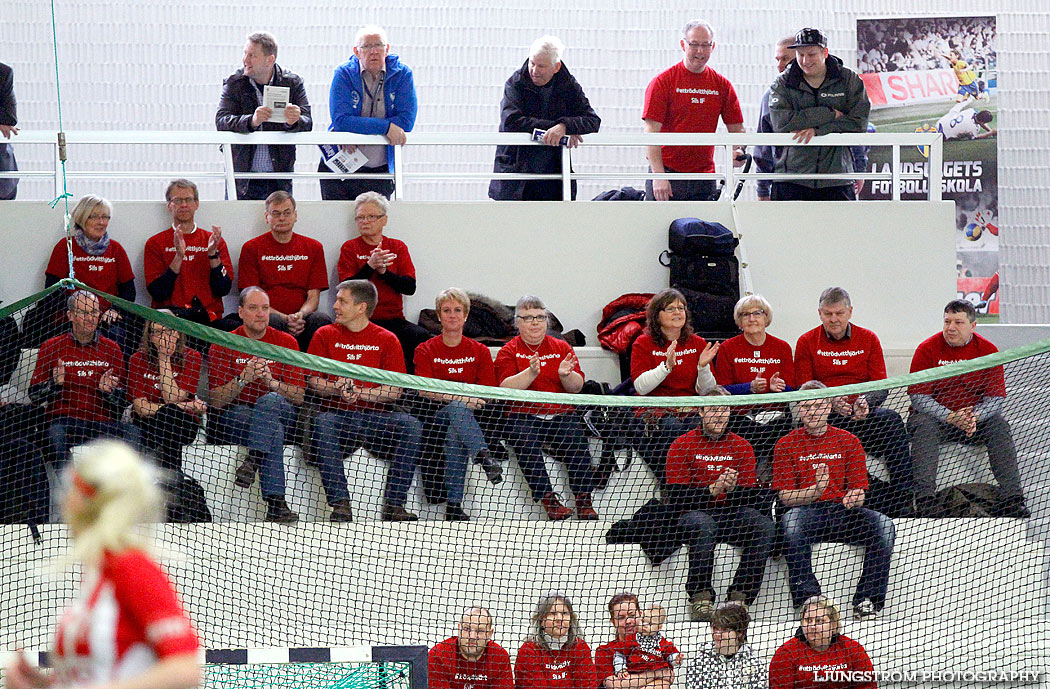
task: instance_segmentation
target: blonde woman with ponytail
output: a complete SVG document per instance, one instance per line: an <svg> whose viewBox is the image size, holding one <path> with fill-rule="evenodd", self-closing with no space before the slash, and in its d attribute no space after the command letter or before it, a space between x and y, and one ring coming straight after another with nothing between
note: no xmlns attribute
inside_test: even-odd
<svg viewBox="0 0 1050 689"><path fill-rule="evenodd" d="M50 687L106 687L110 689L189 689L200 684L197 635L177 598L174 586L151 555L148 536L140 524L161 521L162 496L157 486L156 470L128 446L116 440L102 440L86 445L67 469L62 511L72 538L71 559L83 564L83 578L74 600L60 618L51 657L55 668L53 674L31 667L21 653L7 669L4 681L8 689L42 689Z"/></svg>

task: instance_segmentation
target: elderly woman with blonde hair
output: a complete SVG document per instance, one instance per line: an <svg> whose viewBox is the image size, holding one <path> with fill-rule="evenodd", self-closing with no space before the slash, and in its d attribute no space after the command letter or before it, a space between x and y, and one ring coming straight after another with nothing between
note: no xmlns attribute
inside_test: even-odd
<svg viewBox="0 0 1050 689"><path fill-rule="evenodd" d="M20 653L6 670L5 682L7 689L41 689L52 686L119 686L123 689L189 689L200 684L200 670L197 660L198 638L177 597L173 584L150 553L150 543L139 523L158 521L163 503L155 470L128 446L118 441L104 440L87 444L65 471L66 490L61 509L72 538L71 560L80 561L84 574L78 592L60 618L51 657L56 671L51 676L31 666Z"/></svg>

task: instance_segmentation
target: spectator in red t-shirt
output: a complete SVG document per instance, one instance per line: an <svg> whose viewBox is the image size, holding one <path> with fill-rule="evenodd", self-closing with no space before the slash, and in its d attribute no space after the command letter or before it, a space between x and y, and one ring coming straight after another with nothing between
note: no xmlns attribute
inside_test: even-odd
<svg viewBox="0 0 1050 689"><path fill-rule="evenodd" d="M656 76L647 87L642 116L646 132L713 133L720 117L730 133L744 133L742 113L737 95L731 83L707 65L715 46L713 26L701 21L690 21L684 26L680 43L684 56L682 61ZM648 146L649 167L653 173L715 173L713 146ZM715 193L715 182L711 180L675 180L658 179L646 181L646 200L710 200ZM743 150L735 152L742 159Z"/></svg>
<svg viewBox="0 0 1050 689"><path fill-rule="evenodd" d="M531 620L531 634L520 647L516 658L514 675L516 689L593 689L598 685L589 647L583 638L577 616L568 597L553 591L542 598Z"/></svg>
<svg viewBox="0 0 1050 689"><path fill-rule="evenodd" d="M493 640L494 626L492 616L486 608L474 606L464 611L458 625L458 634L436 644L428 653L428 689L513 689L514 681L509 655L505 649Z"/></svg>
<svg viewBox="0 0 1050 689"><path fill-rule="evenodd" d="M112 204L102 197L90 194L82 197L71 212L72 242L64 237L56 243L45 271L45 289L70 276L69 251L73 253L73 277L93 289L134 302L136 297L135 276L126 251L120 243L110 237L108 227L113 211ZM103 335L117 342L126 356L132 354L138 342L138 320L115 308L106 299L100 299L101 315L99 329ZM47 337L57 334L67 326L64 312L56 311L50 321ZM33 337L40 343L46 338L34 333Z"/></svg>
<svg viewBox="0 0 1050 689"><path fill-rule="evenodd" d="M627 678L618 677L614 667L615 654L628 638L636 633L641 620L640 604L637 595L627 592L622 592L613 596L608 603L610 619L616 634L614 640L601 645L595 651L595 663L598 685L607 689L641 689L645 687L663 687L673 680L673 670L669 667L637 673Z"/></svg>
<svg viewBox="0 0 1050 689"><path fill-rule="evenodd" d="M173 226L147 239L144 252L144 275L153 308L167 307L178 316L196 322L209 325L220 319L223 311L222 298L229 293L232 286L233 266L226 243L222 238L221 228L213 225L210 232L195 225L195 214L200 205L197 187L191 180L177 179L168 184L165 194L168 209L173 219Z"/></svg>
<svg viewBox="0 0 1050 689"><path fill-rule="evenodd" d="M670 668L682 665L683 657L673 642L664 635L662 631L667 619L666 610L657 603L648 607L643 615L637 632L627 638L626 643L614 652L613 665L617 678L622 679L659 669ZM664 686L669 688L672 681L668 680Z"/></svg>
<svg viewBox="0 0 1050 689"><path fill-rule="evenodd" d="M139 349L129 360L128 395L131 401L134 422L141 430L143 447L153 452L162 468L178 471L182 470L182 449L197 437L201 424L201 416L206 410L206 404L196 396L201 370L201 354L186 347L186 335L159 322L147 321ZM158 312L173 316L170 311L162 310Z"/></svg>
<svg viewBox="0 0 1050 689"><path fill-rule="evenodd" d="M801 610L801 625L793 637L778 648L769 665L769 689L877 689L871 660L863 646L851 638L841 634L841 615L836 604L823 595L815 595L805 600ZM867 673L871 679L850 679L848 673Z"/></svg>
<svg viewBox="0 0 1050 689"><path fill-rule="evenodd" d="M328 315L318 310L321 291L328 290L328 272L325 261L323 247L319 241L293 232L297 217L296 202L290 193L278 190L270 194L265 201L265 217L271 231L246 242L242 247L238 262L238 286L240 290L256 285L266 292L271 302L269 327L295 336L300 350L305 351L314 332L320 327L332 322Z"/></svg>
<svg viewBox="0 0 1050 689"><path fill-rule="evenodd" d="M652 296L646 310L646 329L633 342L631 354L631 372L635 391L640 395L667 396L693 396L703 394L717 385L710 365L719 349L719 345L709 343L692 331L690 314L685 297L676 289L665 289ZM638 413L644 419L647 437L639 442L639 451L662 487L666 484L665 469L668 450L675 439L701 422L695 408L666 408L640 407Z"/></svg>
<svg viewBox="0 0 1050 689"><path fill-rule="evenodd" d="M722 342L714 366L714 374L718 383L734 395L778 393L793 390L794 380L793 356L790 344L769 334L767 330L773 318L773 311L769 302L761 295L753 294L742 297L734 306L734 319L741 334ZM772 453L775 443L792 428L789 410L782 405L736 406L730 419L729 430L740 435L752 445L756 454L758 480L763 485L768 485L772 469Z"/></svg>
<svg viewBox="0 0 1050 689"><path fill-rule="evenodd" d="M1002 413L1006 390L1003 367L997 366L936 381L910 386L908 390L912 405L908 422L915 464L916 507L919 514L928 513L934 498L940 443L944 441L986 445L990 466L1005 498L998 516L1026 518L1031 514L1026 507L1017 464L1017 456L1010 428ZM923 341L916 349L911 364L911 373L993 354L998 351L996 346L976 332L976 310L968 300L954 299L945 306L942 332Z"/></svg>
<svg viewBox="0 0 1050 689"><path fill-rule="evenodd" d="M799 609L807 598L821 593L821 587L812 570L811 546L821 542L838 542L865 548L864 564L853 601L854 617L861 620L876 614L884 606L895 537L895 526L888 515L863 507L868 483L864 451L856 436L828 424L833 401L826 397L798 402L799 427L776 443L774 455L773 489L779 492L780 503L786 510L781 519L789 574L789 586L794 606ZM799 390L824 390L827 386L817 381L807 381Z"/></svg>
<svg viewBox="0 0 1050 689"><path fill-rule="evenodd" d="M427 330L406 320L404 316L403 295L413 296L416 290L416 271L406 244L402 241L384 236L390 204L386 197L376 192L364 192L355 199L354 216L359 236L346 241L341 247L337 270L339 280L366 279L376 286L379 296L372 322L394 333L401 343L408 372L413 372L414 348L431 337Z"/></svg>
<svg viewBox="0 0 1050 689"><path fill-rule="evenodd" d="M34 404L45 407L50 444L55 460L64 462L73 446L101 436L123 438L137 445L138 429L118 421L126 405L126 367L121 351L116 343L98 333L100 311L98 298L92 293L82 290L73 293L67 300L67 310L71 328L70 332L49 339L40 346L28 394Z"/></svg>
<svg viewBox="0 0 1050 689"><path fill-rule="evenodd" d="M322 398L323 410L313 421L314 447L329 505L333 506L332 521L341 522L353 521L343 458L356 447L384 450L391 456L382 508L382 520L387 521L413 521L419 518L404 508L419 456L422 428L418 419L407 413L391 409L391 405L401 397L402 388L393 385L354 380L346 377L317 372L308 377L309 388ZM404 374L404 355L396 337L391 332L369 321L378 299L375 284L366 280L347 280L337 285L334 306L334 323L318 330L311 343L309 353L347 363Z"/></svg>
<svg viewBox="0 0 1050 689"><path fill-rule="evenodd" d="M755 458L752 448L743 438L727 430L730 414L729 406L702 406L700 410L701 424L674 441L668 453L665 501L677 517L679 531L689 550L689 562L686 592L690 599L691 613L695 621L710 621L716 593L712 585L714 550L717 543L728 543L742 549L735 576L727 591L727 600L751 605L757 596L763 579L765 567L774 539L774 527L769 517L755 509L755 505L768 503L756 487ZM730 395L724 388L717 387L706 395L716 397Z"/></svg>
<svg viewBox="0 0 1050 689"><path fill-rule="evenodd" d="M502 482L502 468L491 455L477 415L482 414L486 408L485 398L419 390L420 395L437 403L422 410L444 435L443 444L445 461L446 521L457 521L470 519L461 507L468 461L472 460L482 466L493 484ZM462 334L470 308L469 295L457 288L448 288L435 297L435 307L443 333L428 340L417 348L414 355L416 375L467 384L495 386L495 375L491 354L488 347ZM484 419L490 425L497 421L489 416Z"/></svg>
<svg viewBox="0 0 1050 689"><path fill-rule="evenodd" d="M582 421L570 405L513 401L508 404L506 422L507 442L513 450L535 500L543 506L550 520L561 520L571 516L571 510L561 503L554 491L544 463L543 450L565 463L579 519L593 520L599 518L590 500L593 481L590 452ZM548 312L539 297L528 295L517 300L515 318L519 334L500 349L495 362L496 377L501 387L550 393L580 393L585 379L573 349L566 341L548 335Z"/></svg>
<svg viewBox="0 0 1050 689"><path fill-rule="evenodd" d="M821 293L817 308L822 325L800 335L795 348L795 377L797 381L817 380L830 387L883 380L887 377L882 347L876 333L850 322L853 311L849 294L842 287L829 287ZM856 436L867 452L883 457L890 480L890 490L878 508L892 516L906 516L911 513L912 491L912 458L908 435L899 413L883 406L889 390L882 389L855 396L841 396L832 399L832 411L829 423Z"/></svg>
<svg viewBox="0 0 1050 689"><path fill-rule="evenodd" d="M212 409L208 423L218 442L246 445L249 453L236 470L235 486L249 488L259 470L260 489L267 506L266 521L282 523L296 523L299 516L287 506L283 457L284 445L294 431L298 408L304 400L306 382L304 371L298 367L244 353L212 344L209 355L209 384ZM246 287L240 294L238 314L243 325L232 332L251 340L298 352L297 342L291 335L271 327L269 296L260 287Z"/></svg>

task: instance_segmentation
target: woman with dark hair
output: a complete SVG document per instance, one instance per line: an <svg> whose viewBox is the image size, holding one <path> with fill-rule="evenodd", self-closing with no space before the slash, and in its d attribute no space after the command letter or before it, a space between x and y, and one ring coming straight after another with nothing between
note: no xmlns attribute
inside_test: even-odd
<svg viewBox="0 0 1050 689"><path fill-rule="evenodd" d="M701 648L687 670L687 689L765 689L769 686L767 664L756 655L747 643L747 631L750 621L747 607L735 602L719 605L712 613L710 623L712 640Z"/></svg>
<svg viewBox="0 0 1050 689"><path fill-rule="evenodd" d="M126 252L120 243L110 237L108 227L113 211L111 203L102 197L90 194L82 197L72 211L71 218L73 277L91 288L132 302L136 299L135 276ZM133 329L125 323L127 315L113 308L103 297L99 301L101 311L100 328L103 335L118 342L127 357L134 346L129 339ZM71 275L69 258L70 242L64 237L56 243L45 271L45 288ZM59 313L57 328L65 325Z"/></svg>
<svg viewBox="0 0 1050 689"><path fill-rule="evenodd" d="M141 429L143 446L155 454L159 465L165 469L182 471L181 449L194 440L200 428L200 416L206 409L205 403L196 396L201 367L201 356L196 350L186 347L186 335L157 322L146 323L139 351L132 356L129 365L129 395L131 399L134 423Z"/></svg>
<svg viewBox="0 0 1050 689"><path fill-rule="evenodd" d="M712 344L692 332L689 309L685 297L676 289L664 289L653 296L646 309L646 328L633 344L631 355L631 373L635 390L640 395L667 396L693 396L702 394L716 385L710 365L718 351L718 343ZM639 445L640 453L653 472L660 486L666 486L665 468L667 452L674 440L700 423L694 407L664 408L644 407L637 412L645 421L645 437Z"/></svg>
<svg viewBox="0 0 1050 689"><path fill-rule="evenodd" d="M578 618L568 597L556 592L550 592L541 599L531 620L531 633L519 649L516 660L514 673L516 689L594 689L598 685L589 647L581 635Z"/></svg>

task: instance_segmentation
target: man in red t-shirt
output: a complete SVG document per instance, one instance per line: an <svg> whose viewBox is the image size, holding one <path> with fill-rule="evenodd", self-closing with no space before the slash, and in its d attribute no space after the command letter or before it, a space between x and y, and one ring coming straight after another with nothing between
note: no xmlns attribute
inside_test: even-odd
<svg viewBox="0 0 1050 689"><path fill-rule="evenodd" d="M819 381L830 387L883 380L887 377L882 347L878 337L873 331L851 323L853 310L848 292L840 287L829 287L821 293L817 307L821 325L801 335L796 343L794 368L796 381L800 383L813 380ZM911 513L912 493L912 458L908 435L899 413L882 406L888 396L888 389L882 389L859 395L832 398L832 412L828 423L857 436L866 452L882 457L889 475L889 490L877 508L893 517L907 516Z"/></svg>
<svg viewBox="0 0 1050 689"><path fill-rule="evenodd" d="M841 633L841 614L836 604L826 597L819 595L806 600L801 611L801 625L792 638L779 647L770 661L768 683L769 689L877 689L872 662L865 648L855 640Z"/></svg>
<svg viewBox="0 0 1050 689"><path fill-rule="evenodd" d="M683 60L655 77L647 87L642 117L646 132L713 133L720 117L730 133L744 133L743 117L737 95L731 83L707 65L715 46L713 28L705 22L691 21L685 25L680 43L684 56ZM713 146L648 146L649 167L653 173L715 173ZM707 200L714 196L715 184L714 180L675 180L658 179L646 181L646 200ZM743 159L743 149L737 149L734 156Z"/></svg>
<svg viewBox="0 0 1050 689"><path fill-rule="evenodd" d="M329 505L333 506L332 521L353 521L343 458L357 447L384 451L392 457L387 475L382 517L386 521L413 521L419 518L404 508L420 453L422 426L415 416L389 408L401 395L402 389L393 385L354 380L348 377L317 372L307 378L310 389L322 398L323 410L313 421L314 447ZM336 299L333 305L334 323L318 329L310 345L308 353L329 358L339 362L405 374L404 355L395 334L370 322L377 300L377 288L368 280L348 280L338 284Z"/></svg>
<svg viewBox="0 0 1050 689"><path fill-rule="evenodd" d="M283 452L287 434L294 429L298 407L303 403L306 382L303 369L216 345L211 346L209 357L209 388L213 413L209 422L219 442L246 445L249 449L249 455L236 470L235 485L246 489L254 482L255 472L259 470L261 492L267 504L266 521L295 524L299 517L286 504ZM253 285L241 291L238 314L243 324L232 333L262 343L299 351L295 339L290 335L270 327L270 304L267 292Z"/></svg>
<svg viewBox="0 0 1050 689"><path fill-rule="evenodd" d="M740 436L727 431L731 409L727 406L705 406L700 408L701 424L673 441L667 457L667 503L678 517L678 528L689 549L689 564L686 591L690 598L691 613L695 621L709 621L714 608L715 591L712 585L715 544L728 543L743 550L733 581L727 590L727 600L752 604L761 586L766 562L774 539L774 527L771 519L754 508L760 501L756 478L755 455L749 443ZM728 396L728 391L719 385L705 396Z"/></svg>
<svg viewBox="0 0 1050 689"><path fill-rule="evenodd" d="M133 444L137 444L136 428L118 421L127 404L126 385L126 366L120 348L114 341L98 334L100 311L98 298L91 292L77 290L66 301L72 331L46 340L40 347L28 394L35 405L46 407L46 416L49 423L48 434L55 459L64 463L71 447L101 436L122 438Z"/></svg>
<svg viewBox="0 0 1050 689"><path fill-rule="evenodd" d="M1031 516L1025 504L1018 469L1016 452L1010 428L1002 413L1006 390L1003 367L997 366L935 381L910 386L908 390L912 405L907 426L912 438L915 468L916 507L920 515L929 511L935 494L940 442L944 441L986 445L991 468L1004 497L998 516L1025 518ZM910 371L915 372L977 358L998 352L996 346L976 332L976 310L968 300L954 299L945 306L942 332L923 341L915 350Z"/></svg>
<svg viewBox="0 0 1050 689"><path fill-rule="evenodd" d="M297 219L296 202L290 193L278 190L270 194L266 200L265 217L271 231L247 241L242 247L238 263L238 286L240 290L253 286L261 287L270 298L269 327L289 333L296 338L301 350L306 350L314 332L322 326L331 323L331 317L318 310L320 293L328 288L328 274L322 245L319 241L293 232Z"/></svg>
<svg viewBox="0 0 1050 689"><path fill-rule="evenodd" d="M513 689L514 683L512 670L508 652L492 639L494 632L494 624L490 612L484 607L472 607L464 611L458 626L458 636L453 636L435 645L428 653L428 686L432 689Z"/></svg>
<svg viewBox="0 0 1050 689"><path fill-rule="evenodd" d="M864 450L855 435L827 424L833 401L827 397L799 402L797 408L800 426L779 441L775 445L772 489L778 491L780 503L786 510L781 519L793 606L797 609L810 597L821 593L821 587L812 570L811 546L821 542L838 542L865 548L863 568L853 601L854 616L859 619L872 616L884 606L896 529L888 516L863 506L868 483ZM828 386L812 380L801 385L799 390L823 390Z"/></svg>
<svg viewBox="0 0 1050 689"><path fill-rule="evenodd" d="M169 184L165 194L168 208L173 220L173 226L147 239L144 252L144 277L154 308L168 308L179 317L205 324L211 324L221 318L223 311L222 299L232 288L233 266L226 243L221 237L221 228L213 225L210 233L195 224L195 213L199 206L198 188L191 180L177 179Z"/></svg>

